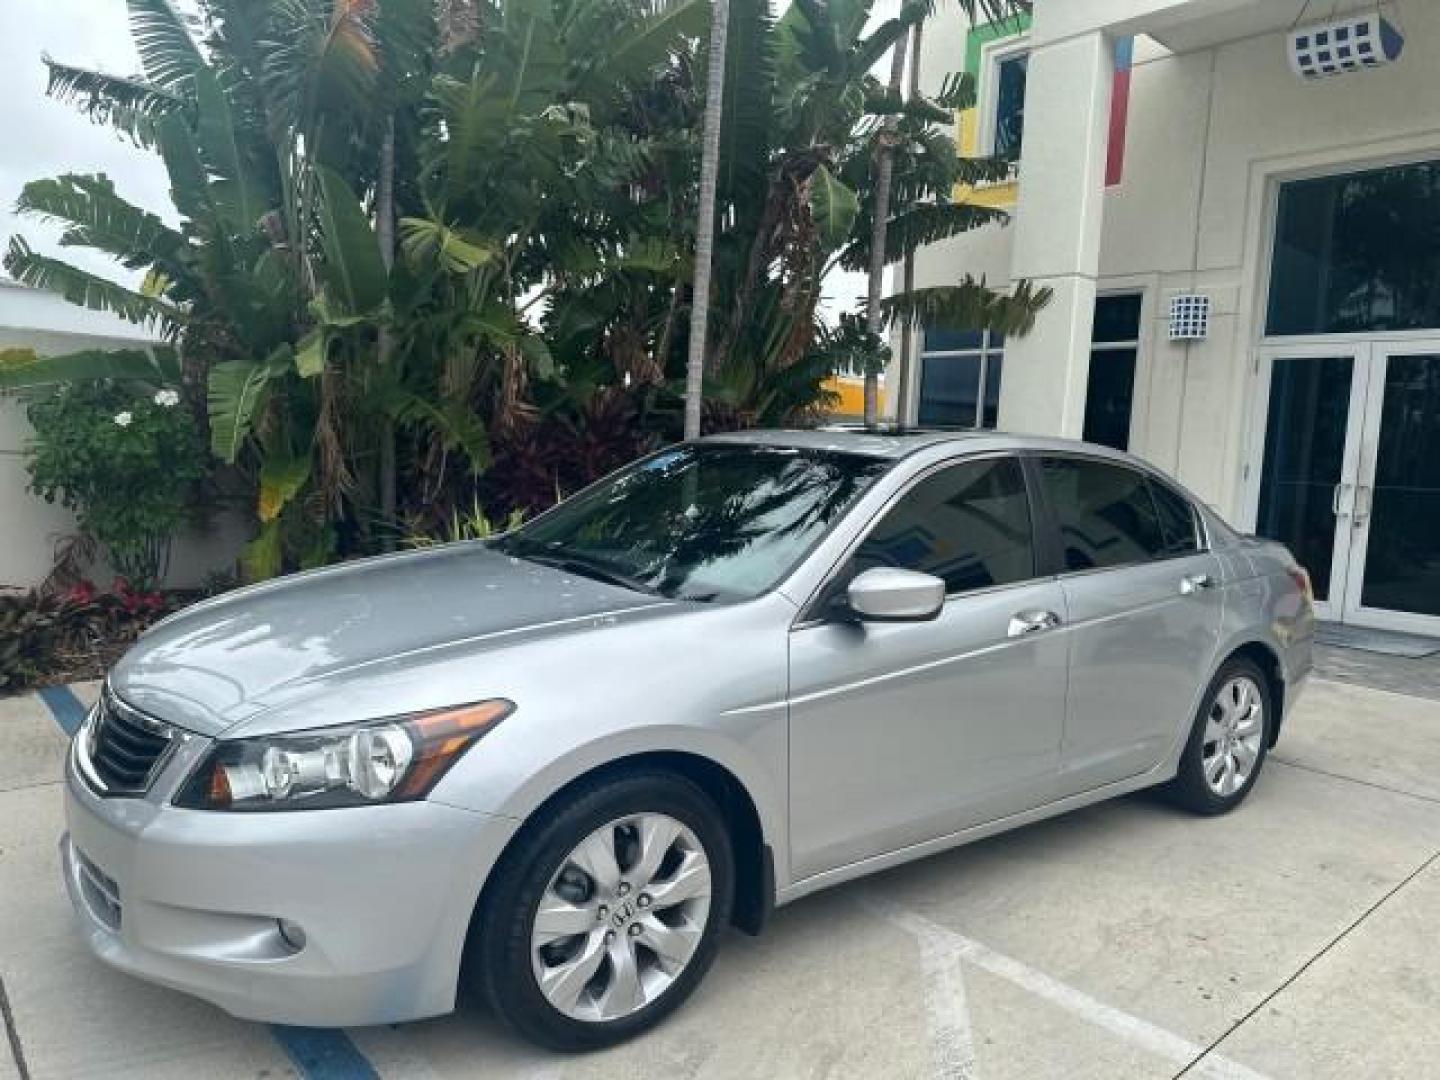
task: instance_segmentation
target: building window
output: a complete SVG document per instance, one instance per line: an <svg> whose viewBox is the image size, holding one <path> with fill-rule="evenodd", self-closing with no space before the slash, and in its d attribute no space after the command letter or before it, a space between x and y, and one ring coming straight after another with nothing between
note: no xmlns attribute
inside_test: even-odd
<svg viewBox="0 0 1440 1080"><path fill-rule="evenodd" d="M1280 188L1267 317L1267 335L1276 336L1430 329L1440 327L1440 292L1434 285L1440 278L1440 162L1430 162L1284 183Z"/></svg>
<svg viewBox="0 0 1440 1080"><path fill-rule="evenodd" d="M987 331L955 331L931 326L925 330L921 362L920 395L917 421L923 426L967 428L995 428L1003 364L1004 335Z"/></svg>
<svg viewBox="0 0 1440 1080"><path fill-rule="evenodd" d="M1086 441L1122 450L1128 450L1139 339L1142 297L1139 293L1098 297L1096 304L1089 367L1083 436Z"/></svg>
<svg viewBox="0 0 1440 1080"><path fill-rule="evenodd" d="M1017 163L1021 155L1024 124L1025 94L1029 52L1023 49L999 55L995 58L992 150L995 156Z"/></svg>

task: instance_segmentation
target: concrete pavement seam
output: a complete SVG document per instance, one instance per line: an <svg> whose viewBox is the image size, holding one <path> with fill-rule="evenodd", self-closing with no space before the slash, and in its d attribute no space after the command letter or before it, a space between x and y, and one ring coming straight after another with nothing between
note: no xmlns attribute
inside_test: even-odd
<svg viewBox="0 0 1440 1080"><path fill-rule="evenodd" d="M1226 1040L1254 1017L1267 1005L1293 984L1320 960L1330 952L1382 906L1440 859L1440 851L1436 851L1350 923L1278 986L1224 1031L1178 1072L1171 1079L1179 1080L1201 1065Z"/></svg>
<svg viewBox="0 0 1440 1080"><path fill-rule="evenodd" d="M3 1021L12 1056L18 1072L19 1080L30 1080L30 1075L22 1044L3 978L0 978L0 1017Z"/></svg>
<svg viewBox="0 0 1440 1080"><path fill-rule="evenodd" d="M64 780L54 780L36 783L7 786L0 787L0 795L16 792L35 790L42 788L60 786Z"/></svg>
<svg viewBox="0 0 1440 1080"><path fill-rule="evenodd" d="M1440 798L1342 774L1299 763L1277 756L1272 753L1269 758L1276 764L1322 776L1360 785L1398 795L1440 805Z"/></svg>

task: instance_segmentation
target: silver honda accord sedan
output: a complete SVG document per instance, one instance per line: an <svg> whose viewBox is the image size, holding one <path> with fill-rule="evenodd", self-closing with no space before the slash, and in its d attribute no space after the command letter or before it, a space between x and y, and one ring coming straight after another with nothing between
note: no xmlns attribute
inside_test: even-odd
<svg viewBox="0 0 1440 1080"><path fill-rule="evenodd" d="M1309 580L1283 547L1237 534L1189 493L1135 458L1080 443L987 434L818 431L732 434L671 447L643 459L501 538L371 559L262 584L197 605L156 626L114 668L69 757L64 871L85 940L101 959L129 973L200 996L241 1017L303 1025L368 1025L444 1014L470 988L525 1037L559 1049L608 1045L650 1027L683 1001L707 971L727 923L757 933L775 906L849 879L1136 789L1160 785L1177 804L1206 815L1230 811L1250 792L1309 668L1313 620Z"/></svg>

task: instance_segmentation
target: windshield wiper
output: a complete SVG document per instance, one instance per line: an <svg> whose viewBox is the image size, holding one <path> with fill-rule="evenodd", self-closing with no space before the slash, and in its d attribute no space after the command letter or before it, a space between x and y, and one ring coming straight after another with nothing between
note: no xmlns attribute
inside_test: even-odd
<svg viewBox="0 0 1440 1080"><path fill-rule="evenodd" d="M656 588L605 565L571 555L552 554L521 549L506 552L524 560L577 574L644 594L658 597L664 595Z"/></svg>

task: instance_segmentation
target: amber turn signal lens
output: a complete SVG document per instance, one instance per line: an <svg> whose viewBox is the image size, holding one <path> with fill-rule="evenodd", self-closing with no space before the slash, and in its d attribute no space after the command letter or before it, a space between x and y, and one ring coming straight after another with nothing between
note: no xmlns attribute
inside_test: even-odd
<svg viewBox="0 0 1440 1080"><path fill-rule="evenodd" d="M467 748L514 711L514 703L504 699L494 699L472 705L417 715L406 721L418 748L408 773L394 791L397 798L415 797L429 791Z"/></svg>

